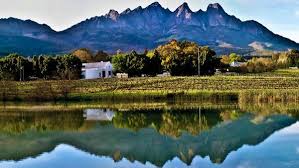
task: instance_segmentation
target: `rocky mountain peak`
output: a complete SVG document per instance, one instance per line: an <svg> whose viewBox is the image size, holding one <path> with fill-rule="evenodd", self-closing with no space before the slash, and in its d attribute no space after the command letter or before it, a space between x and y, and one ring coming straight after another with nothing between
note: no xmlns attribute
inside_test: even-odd
<svg viewBox="0 0 299 168"><path fill-rule="evenodd" d="M207 10L207 12L214 12L221 13L225 13L224 9L222 7L219 3L215 3L213 4L209 4Z"/></svg>
<svg viewBox="0 0 299 168"><path fill-rule="evenodd" d="M159 2L155 2L151 4L147 7L157 7L162 8L162 7Z"/></svg>
<svg viewBox="0 0 299 168"><path fill-rule="evenodd" d="M122 14L127 14L131 12L131 10L132 9L128 8L126 10L121 13Z"/></svg>
<svg viewBox="0 0 299 168"><path fill-rule="evenodd" d="M119 16L119 13L118 12L114 10L110 10L108 14L106 14L106 17L111 19L115 21L116 21Z"/></svg>
<svg viewBox="0 0 299 168"><path fill-rule="evenodd" d="M132 11L142 11L144 9L140 6L139 6Z"/></svg>
<svg viewBox="0 0 299 168"><path fill-rule="evenodd" d="M158 2L155 2L151 4L145 8L144 9L145 11L149 11L153 12L158 13L162 11L166 11L165 10Z"/></svg>
<svg viewBox="0 0 299 168"><path fill-rule="evenodd" d="M187 18L191 18L192 11L191 10L186 2L185 2L175 10L176 16L177 17L185 16L183 17Z"/></svg>

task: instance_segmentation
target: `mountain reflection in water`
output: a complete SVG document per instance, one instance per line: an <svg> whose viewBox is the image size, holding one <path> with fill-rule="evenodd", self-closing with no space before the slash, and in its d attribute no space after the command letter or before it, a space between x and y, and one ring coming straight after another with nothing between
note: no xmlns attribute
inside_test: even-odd
<svg viewBox="0 0 299 168"><path fill-rule="evenodd" d="M276 131L289 126L297 121L293 114L282 114L260 115L233 108L200 108L130 110L106 109L67 109L51 111L41 111L3 110L0 114L0 167L73 167L113 167L178 167L195 166L212 167L217 166L222 167L237 166L237 162L250 160L250 156L258 161L249 164L258 164L259 157L264 154L280 161L274 153L280 150L285 151L287 158L281 162L293 157L288 155L292 149L296 151L294 145L299 145L299 138L296 132L291 134L284 130L274 133ZM287 139L282 134L290 136L289 142L274 146L272 145ZM285 129L298 128L297 124ZM265 161L269 161L270 157L265 157Z"/></svg>

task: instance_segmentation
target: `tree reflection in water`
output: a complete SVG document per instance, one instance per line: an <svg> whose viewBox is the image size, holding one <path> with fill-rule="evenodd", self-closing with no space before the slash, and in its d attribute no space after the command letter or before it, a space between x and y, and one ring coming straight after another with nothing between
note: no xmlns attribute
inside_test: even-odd
<svg viewBox="0 0 299 168"><path fill-rule="evenodd" d="M4 133L15 134L21 134L27 131L47 132L48 131L76 131L82 126L84 122L84 118L82 116L82 111L53 111L55 112L49 111L30 112L16 111L10 111L8 112L0 112L0 132Z"/></svg>
<svg viewBox="0 0 299 168"><path fill-rule="evenodd" d="M173 137L177 137L181 136L183 132L186 132L193 135L196 135L203 131L207 130L219 123L223 121L221 115L221 114L226 113L230 113L227 111L221 112L221 109L203 109L200 108L196 109L190 109L180 110L176 109L166 110L143 110L131 111L117 112L113 119L113 123L115 127L120 128L127 128L136 131L143 128L152 127L156 129L160 134L169 136ZM229 119L228 117L224 119Z"/></svg>
<svg viewBox="0 0 299 168"><path fill-rule="evenodd" d="M193 109L173 109L135 110L120 111L114 110L115 115L113 117L112 121L108 120L107 121L85 120L83 110L41 111L36 111L32 112L28 111L2 111L0 114L0 133L19 134L29 131L45 132L50 131L87 131L93 128L97 124L107 124L112 123L117 128L124 128L137 131L143 128L151 127L157 130L160 134L175 137L180 137L184 131L192 135L196 135L203 131L207 130L223 121L236 119L245 113L236 110L218 109L208 109L197 108Z"/></svg>

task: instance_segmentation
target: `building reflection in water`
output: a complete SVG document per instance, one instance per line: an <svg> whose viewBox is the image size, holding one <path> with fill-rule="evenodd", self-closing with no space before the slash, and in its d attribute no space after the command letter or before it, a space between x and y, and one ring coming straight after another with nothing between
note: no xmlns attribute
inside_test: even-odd
<svg viewBox="0 0 299 168"><path fill-rule="evenodd" d="M85 109L83 112L83 116L85 120L90 121L112 121L112 120L115 115L115 114L112 110L108 109Z"/></svg>

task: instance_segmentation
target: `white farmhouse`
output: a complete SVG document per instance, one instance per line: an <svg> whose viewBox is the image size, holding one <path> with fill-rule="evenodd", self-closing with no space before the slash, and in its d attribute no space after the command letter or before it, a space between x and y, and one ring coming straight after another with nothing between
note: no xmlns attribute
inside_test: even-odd
<svg viewBox="0 0 299 168"><path fill-rule="evenodd" d="M83 63L82 66L82 73L83 79L90 79L107 78L111 78L113 76L112 71L113 68L111 63L109 62L110 61L106 62L100 61L102 62L87 63Z"/></svg>
<svg viewBox="0 0 299 168"><path fill-rule="evenodd" d="M245 64L243 62L233 61L234 62L230 63L230 67L239 67L243 64Z"/></svg>

